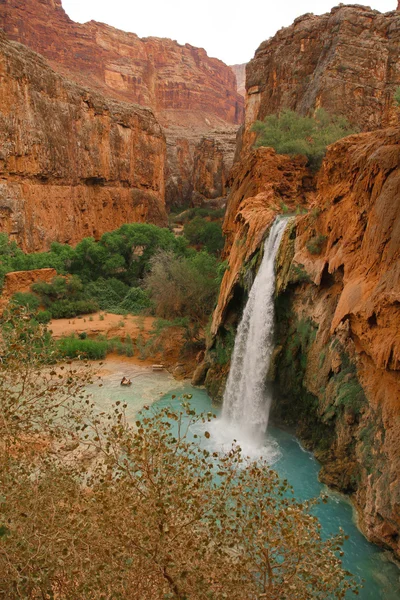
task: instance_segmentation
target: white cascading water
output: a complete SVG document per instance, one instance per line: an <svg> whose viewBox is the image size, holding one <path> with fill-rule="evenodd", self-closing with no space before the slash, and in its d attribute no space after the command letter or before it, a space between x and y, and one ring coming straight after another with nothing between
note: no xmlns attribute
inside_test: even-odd
<svg viewBox="0 0 400 600"><path fill-rule="evenodd" d="M259 270L255 279L237 331L229 375L224 395L222 417L216 422L217 436L221 440L222 433L226 443L234 438L238 441L247 454L251 455L265 445L265 433L267 428L271 399L266 392L266 379L274 346L274 317L275 261L287 220L278 217L272 226L264 247L264 255ZM269 459L273 458L270 451ZM274 455L273 448L270 449Z"/></svg>

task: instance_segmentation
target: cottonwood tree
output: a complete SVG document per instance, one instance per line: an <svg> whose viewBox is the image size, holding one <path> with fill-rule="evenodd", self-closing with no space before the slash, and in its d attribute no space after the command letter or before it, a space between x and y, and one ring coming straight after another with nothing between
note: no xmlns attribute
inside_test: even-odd
<svg viewBox="0 0 400 600"><path fill-rule="evenodd" d="M246 461L238 447L225 454L216 453L199 441L210 443L207 427L212 415L198 415L186 404L178 411L146 408L133 424L126 421L125 406L117 402L108 413L97 413L90 399L85 396L80 372L69 366L69 376L55 389L49 383L48 348L40 343L40 335L29 333L30 351L21 342L30 323L22 322L20 329L8 334L19 342L8 347L14 356L6 355L1 371L2 378L9 380L8 367L16 378L18 357L35 365L36 383L24 375L13 383L19 392L18 402L0 399L0 413L9 416L2 421L1 471L0 510L0 599L44 599L223 600L344 598L348 589L357 589L351 577L342 567L340 556L343 535L323 541L318 520L312 513L314 502L298 503L288 484L264 464ZM34 383L35 395L30 395L28 381ZM73 446L63 443L73 438Z"/></svg>

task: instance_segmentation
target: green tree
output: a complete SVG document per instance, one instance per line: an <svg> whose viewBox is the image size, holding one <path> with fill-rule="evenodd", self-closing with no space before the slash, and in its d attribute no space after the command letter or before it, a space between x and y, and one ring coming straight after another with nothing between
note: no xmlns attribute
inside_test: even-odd
<svg viewBox="0 0 400 600"><path fill-rule="evenodd" d="M221 224L217 222L209 222L197 215L195 218L184 225L184 234L191 245L201 246L208 252L215 255L219 255L224 246L224 237L223 237Z"/></svg>
<svg viewBox="0 0 400 600"><path fill-rule="evenodd" d="M285 110L278 115L267 115L263 121L256 121L251 129L258 134L255 146L268 146L274 148L278 154L301 155L306 156L311 166L315 168L319 168L326 151L327 146L342 138L355 132L344 117L330 115L323 109L318 109L313 117L304 117L291 110Z"/></svg>

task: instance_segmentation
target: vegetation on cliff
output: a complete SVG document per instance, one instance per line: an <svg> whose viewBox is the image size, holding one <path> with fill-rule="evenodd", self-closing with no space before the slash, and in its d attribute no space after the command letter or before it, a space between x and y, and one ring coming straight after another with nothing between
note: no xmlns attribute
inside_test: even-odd
<svg viewBox="0 0 400 600"><path fill-rule="evenodd" d="M316 110L313 117L303 116L289 109L282 111L279 115L273 114L267 115L263 121L256 121L251 129L258 134L255 145L273 147L278 154L301 155L306 156L311 167L315 169L319 168L326 151L327 146L340 139L355 132L345 118L329 114L323 109Z"/></svg>
<svg viewBox="0 0 400 600"><path fill-rule="evenodd" d="M92 380L86 366L51 365L56 355L42 327L34 325L19 312L11 314L4 327L0 384L0 535L2 550L0 557L0 593L11 600L49 597L91 599L98 598L207 599L280 598L342 598L355 584L342 567L340 559L342 536L323 540L317 518L311 513L314 502L297 503L286 481L280 481L275 472L256 463L244 464L239 447L223 455L213 454L188 436L188 425L196 425L199 437L206 441L210 436L206 428L212 414L197 416L187 404L179 411L145 409L134 425L126 421L125 406L117 402L108 413L97 413L84 388Z"/></svg>

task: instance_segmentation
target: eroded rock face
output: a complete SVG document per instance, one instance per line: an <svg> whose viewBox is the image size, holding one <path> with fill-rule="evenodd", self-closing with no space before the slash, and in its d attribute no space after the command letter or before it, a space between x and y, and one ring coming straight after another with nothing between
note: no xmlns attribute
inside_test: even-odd
<svg viewBox="0 0 400 600"><path fill-rule="evenodd" d="M322 465L320 479L338 489L351 495L358 510L360 524L369 539L391 549L400 556L400 273L400 127L351 136L331 146L318 176L316 192L307 192L301 164L295 169L287 157L274 157L270 150L262 149L264 166L268 160L275 168L275 186L283 186L290 197L308 197L310 208L308 214L296 217L287 227L277 261L277 345L269 378L275 381L277 392L272 414L276 421L294 427L306 446L314 450ZM220 396L221 386L229 365L220 368L215 360L214 349L226 343L226 330L239 319L246 297L247 280L258 266L254 262L268 222L272 219L277 207L272 190L256 195L259 189L270 184L271 174L261 170L256 158L258 150L249 161L238 166L225 221L231 271L225 274L213 323L214 339L205 359L211 364L206 379L210 392ZM258 180L258 187L246 197L244 184L253 185Z"/></svg>
<svg viewBox="0 0 400 600"><path fill-rule="evenodd" d="M308 14L298 18L291 26L280 30L274 37L262 43L247 67L246 131L244 144L247 149L254 141L254 134L249 131L254 121L287 107L304 115L320 107L334 114L344 115L354 125L363 130L371 130L397 123L398 117L393 101L393 95L400 82L400 58L398 50L400 41L400 14L396 11L384 14L366 7L340 5L327 14L319 16Z"/></svg>
<svg viewBox="0 0 400 600"><path fill-rule="evenodd" d="M204 49L194 47L189 44L181 45L171 39L150 37L141 39L135 33L128 33L94 21L83 24L75 23L65 14L60 0L3 0L1 4L0 25L10 38L25 44L55 63L54 68L64 67L79 82L122 100L152 107L158 114L163 111L186 110L208 113L230 123L240 123L243 116L243 101L236 91L235 78L230 68L220 60L208 57ZM168 122L169 116L166 112L163 121ZM170 120L175 121L173 114Z"/></svg>
<svg viewBox="0 0 400 600"><path fill-rule="evenodd" d="M203 137L223 138L228 130L233 143L238 125L242 122L244 114L244 100L236 89L235 77L230 68L220 60L208 57L204 49L194 47L188 44L181 45L171 39L150 37L141 39L136 34L128 33L94 21L83 24L74 23L65 13L59 0L1 0L0 5L0 25L9 37L28 46L48 59L54 69L81 85L99 91L107 97L152 108L157 118L164 128L168 143L167 204L179 204L187 201L187 190L191 188L192 182L186 179L186 166L181 170L180 152L187 139L188 149L185 161L189 160L189 172L192 173L194 149Z"/></svg>
<svg viewBox="0 0 400 600"><path fill-rule="evenodd" d="M165 137L152 112L148 109L111 100L74 84L54 72L40 56L21 45L7 40L4 34L0 34L0 77L1 83L0 106L0 217L1 230L8 233L28 252L48 249L52 241L74 244L86 236L100 237L104 232L115 229L125 222L151 222L162 226L167 224L165 208L164 169L166 150Z"/></svg>
<svg viewBox="0 0 400 600"><path fill-rule="evenodd" d="M305 207L308 201L307 197L312 188L312 177L305 165L306 161L303 157L292 158L277 154L271 148L258 148L245 156L241 162L234 165L232 172L231 188L228 200L223 229L226 240L224 254L228 262L228 268L223 277L217 306L213 315L212 334L215 335L229 312L229 302L233 299L235 286L239 284L241 270L244 264L250 260L258 249L275 217L279 212L294 212Z"/></svg>
<svg viewBox="0 0 400 600"><path fill-rule="evenodd" d="M193 165L193 185L194 199L195 203L200 204L209 199L215 199L226 195L226 185L228 174L228 170L224 158L224 153L221 146L213 139L204 138L196 148L195 151Z"/></svg>
<svg viewBox="0 0 400 600"><path fill-rule="evenodd" d="M298 364L296 353L301 352L307 357L301 388L295 383L306 406L312 407L312 397L318 403L312 426L306 413L295 415L303 436L318 453L323 465L320 478L333 486L352 494L359 512L361 526L371 540L387 546L400 555L399 537L400 527L400 204L400 128L348 137L330 147L318 180L318 193L314 207L307 216L298 219L296 237L292 250L291 270L278 300L278 308L281 312L280 341L284 345L277 370L285 406L275 408L280 415L290 414L289 381L295 382L292 365ZM290 262L290 254L284 251L279 263ZM301 351L292 343L297 334L300 338ZM311 439L312 428L321 434Z"/></svg>
<svg viewBox="0 0 400 600"><path fill-rule="evenodd" d="M246 64L248 63L245 63L241 64L231 65L231 68L235 75L236 76L237 86L238 93L245 97L246 91L245 82L246 84Z"/></svg>

